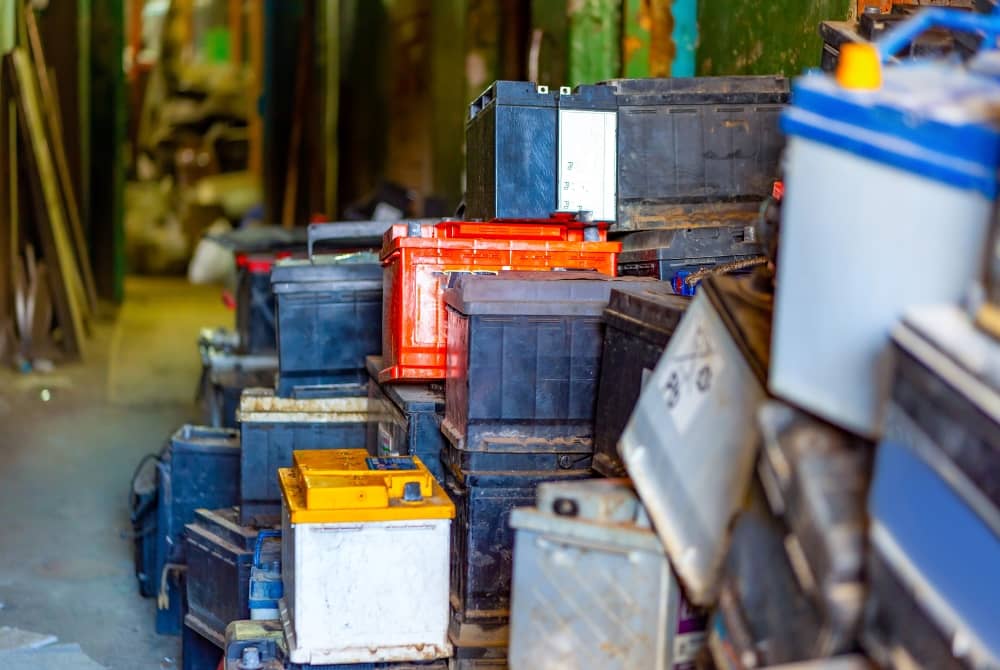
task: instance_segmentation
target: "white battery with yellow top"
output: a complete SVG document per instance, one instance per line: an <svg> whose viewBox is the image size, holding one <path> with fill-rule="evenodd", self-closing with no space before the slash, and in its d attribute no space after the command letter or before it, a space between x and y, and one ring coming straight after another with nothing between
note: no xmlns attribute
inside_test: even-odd
<svg viewBox="0 0 1000 670"><path fill-rule="evenodd" d="M294 451L292 468L278 469L283 501L282 567L285 596L280 606L291 662L312 665L425 660L450 657L452 649L447 637L448 616L450 526L456 510L449 498L418 457L371 458L364 449Z"/></svg>

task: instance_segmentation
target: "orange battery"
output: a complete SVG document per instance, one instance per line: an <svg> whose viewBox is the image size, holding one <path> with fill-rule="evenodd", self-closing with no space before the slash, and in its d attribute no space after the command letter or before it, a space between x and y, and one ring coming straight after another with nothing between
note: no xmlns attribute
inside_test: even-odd
<svg viewBox="0 0 1000 670"><path fill-rule="evenodd" d="M381 254L383 269L383 367L378 381L423 381L444 379L446 375L447 317L442 295L453 273L493 273L501 271L594 270L614 277L621 243L607 241L607 223L580 222L572 215L556 214L550 219L481 222L447 221L436 224L397 224L385 232Z"/></svg>

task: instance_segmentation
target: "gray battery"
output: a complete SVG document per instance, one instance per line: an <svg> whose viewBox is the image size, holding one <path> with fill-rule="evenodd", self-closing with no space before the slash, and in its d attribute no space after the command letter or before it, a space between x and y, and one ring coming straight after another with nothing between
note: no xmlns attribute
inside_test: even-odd
<svg viewBox="0 0 1000 670"><path fill-rule="evenodd" d="M772 295L758 289L755 275L741 278L708 277L688 309L642 393L619 444L620 454L691 601L704 607L713 603L727 546L728 529L742 501L753 474L759 438L755 412L766 397L765 374L769 350Z"/></svg>
<svg viewBox="0 0 1000 670"><path fill-rule="evenodd" d="M509 659L512 670L536 668L638 668L657 670L681 667L693 661L705 640L705 616L686 605L662 546L627 479L606 479L539 484L536 507L515 509L510 524L516 529Z"/></svg>

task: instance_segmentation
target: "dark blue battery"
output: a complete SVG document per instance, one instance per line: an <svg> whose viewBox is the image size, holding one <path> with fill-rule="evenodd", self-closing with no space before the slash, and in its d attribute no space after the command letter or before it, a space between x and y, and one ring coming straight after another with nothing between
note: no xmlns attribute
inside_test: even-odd
<svg viewBox="0 0 1000 670"><path fill-rule="evenodd" d="M556 181L557 177L557 97L545 87L528 82L496 81L469 106L469 114L466 124L466 217L470 219L519 218L545 218L557 209Z"/></svg>
<svg viewBox="0 0 1000 670"><path fill-rule="evenodd" d="M279 367L278 394L287 397L295 386L339 384L367 384L365 357L380 353L382 345L382 269L373 253L342 256L317 256L312 260L281 262L270 272L276 307Z"/></svg>
<svg viewBox="0 0 1000 670"><path fill-rule="evenodd" d="M157 541L155 584L164 585L168 603L166 608L158 608L156 626L157 632L176 635L181 633L183 614L183 590L179 576L186 561L183 539L184 527L194 519L195 510L199 508L216 508L237 504L239 489L240 443L238 432L232 429L185 425L172 436L160 459L158 470Z"/></svg>
<svg viewBox="0 0 1000 670"><path fill-rule="evenodd" d="M292 451L301 450L349 448L362 449L366 448L367 426L369 419L367 385L347 385L295 387L288 398L277 397L271 389L247 389L242 396L239 415L242 446L240 454L239 491L240 525L266 528L280 523L281 493L277 475L277 468L292 466Z"/></svg>

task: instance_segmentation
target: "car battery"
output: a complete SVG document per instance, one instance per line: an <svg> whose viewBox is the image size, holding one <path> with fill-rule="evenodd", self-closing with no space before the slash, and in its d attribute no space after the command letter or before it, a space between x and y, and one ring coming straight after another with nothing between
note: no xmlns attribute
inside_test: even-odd
<svg viewBox="0 0 1000 670"><path fill-rule="evenodd" d="M196 616L189 614L185 617L182 634L181 665L182 670L217 670L224 655L222 640L204 625Z"/></svg>
<svg viewBox="0 0 1000 670"><path fill-rule="evenodd" d="M951 479L949 471L940 467L942 458L928 460L922 451L887 438L878 447L869 501L871 549L867 569L870 582L870 594L862 638L865 649L879 664L913 664L937 668L1000 667L1000 583L991 578L1000 559L1000 537L969 503L963 482Z"/></svg>
<svg viewBox="0 0 1000 670"><path fill-rule="evenodd" d="M545 216L557 210L556 184L557 180L557 97L547 87L519 81L497 81L470 104L466 127L466 175L465 214L471 219L490 220L496 218L533 218Z"/></svg>
<svg viewBox="0 0 1000 670"><path fill-rule="evenodd" d="M380 384L377 379L383 360L379 357L367 357L367 367L370 377L368 384L369 409L373 420L368 423L366 447L371 455L381 457L417 455L439 482L443 482L443 472L441 462L441 452L446 442L439 426L444 414L445 402L443 385L438 384L390 383Z"/></svg>
<svg viewBox="0 0 1000 670"><path fill-rule="evenodd" d="M185 557L183 537L185 525L194 520L196 509L228 506L237 503L239 487L240 449L239 434L231 429L186 425L175 432L161 455L158 465L157 542L155 580L159 590L156 628L158 632L177 635L181 633L185 604L181 574L184 569Z"/></svg>
<svg viewBox="0 0 1000 670"><path fill-rule="evenodd" d="M739 667L760 668L800 662L823 656L827 631L816 608L801 588L785 545L787 529L769 509L759 485L752 488L749 503L735 521L720 583L715 620L710 626L709 645L712 656L721 667L727 667L726 658L739 659Z"/></svg>
<svg viewBox="0 0 1000 670"><path fill-rule="evenodd" d="M231 507L216 510L198 509L192 522L186 526L185 538L187 562L186 581L188 612L196 617L220 639L224 636L226 625L233 620L249 618L248 592L253 553L258 533L256 529L239 525L237 509Z"/></svg>
<svg viewBox="0 0 1000 670"><path fill-rule="evenodd" d="M287 396L295 386L331 384L366 384L365 356L379 354L382 340L382 271L373 253L343 255L316 256L309 260L288 261L277 264L271 274L276 306L279 367L278 395Z"/></svg>
<svg viewBox="0 0 1000 670"><path fill-rule="evenodd" d="M464 472L460 478L447 469L445 476L445 487L456 508L451 541L451 620L449 635L456 647L505 647L510 606L510 594L514 541L514 532L508 522L512 509L535 505L535 491L541 482L571 480L591 477L590 470L502 472Z"/></svg>
<svg viewBox="0 0 1000 670"><path fill-rule="evenodd" d="M580 482L541 483L537 490L535 508L514 509L509 522L515 533L509 660L513 670L546 667L647 668L651 669L694 668L694 661L704 644L706 617L686 604L662 546L627 479L603 479Z"/></svg>
<svg viewBox="0 0 1000 670"><path fill-rule="evenodd" d="M1000 535L1000 409L1000 343L978 327L964 310L957 306L929 306L911 310L892 333L896 365L885 432L885 438L908 445L935 464L948 480L959 484L960 492L983 519Z"/></svg>
<svg viewBox="0 0 1000 670"><path fill-rule="evenodd" d="M451 274L494 273L504 270L528 271L549 270L594 270L614 276L621 244L606 241L606 224L578 221L574 215L561 214L549 219L489 222L447 221L437 224L396 224L386 233L381 254L384 269L383 338L382 352L384 369L379 373L379 381L433 381L446 379L447 319L443 295Z"/></svg>
<svg viewBox="0 0 1000 670"><path fill-rule="evenodd" d="M625 276L649 276L673 283L685 276L723 266L749 265L754 260L762 257L763 251L756 238L754 225L748 223L739 223L731 225L711 225L636 232L624 237L618 268L619 274Z"/></svg>
<svg viewBox="0 0 1000 670"><path fill-rule="evenodd" d="M558 118L557 123L557 212L589 212L592 219L599 221L615 221L617 214L616 190L617 186L617 101L613 89L603 85L582 85L575 88L561 87L557 97Z"/></svg>
<svg viewBox="0 0 1000 670"><path fill-rule="evenodd" d="M783 139L779 129L779 116L789 97L788 81L784 77L767 76L763 77L715 77L612 80L604 83L616 93L618 105L617 190L618 210L613 232L692 225L690 221L745 211L752 212L755 207L720 207L714 203L762 202L770 192L772 182L778 178Z"/></svg>
<svg viewBox="0 0 1000 670"><path fill-rule="evenodd" d="M276 253L236 253L236 327L239 338L239 353L250 354L274 353L276 349L275 304L270 277L273 265L280 259L292 256L290 252Z"/></svg>
<svg viewBox="0 0 1000 670"><path fill-rule="evenodd" d="M656 281L615 279L594 273L566 272L505 272L489 276L459 276L444 295L448 313L448 361L446 385L446 412L442 429L451 444L464 451L590 454L593 449L594 419L604 337L603 313L613 288L640 288Z"/></svg>
<svg viewBox="0 0 1000 670"><path fill-rule="evenodd" d="M815 71L796 80L793 104L783 116L783 129L789 138L786 154L770 384L772 393L846 430L874 439L881 433L892 373L889 331L910 306L957 302L978 275L997 193L997 169L1000 164L1000 123L982 111L1000 103L1000 82L956 63L915 61L881 69L881 86L871 90L845 88L832 76ZM889 49L893 35L906 35L902 25L879 44Z"/></svg>
<svg viewBox="0 0 1000 670"><path fill-rule="evenodd" d="M690 298L675 295L670 287L661 281L637 288L613 288L603 316L605 331L594 428L594 469L605 476L620 477L627 475L617 450L618 441L638 400L641 389L657 364L690 303Z"/></svg>
<svg viewBox="0 0 1000 670"><path fill-rule="evenodd" d="M873 445L774 400L761 407L758 414L763 440L762 454L758 464L758 473L772 511L781 518L790 531L785 540L785 546L800 586L817 608L826 632L816 649L824 656L851 651L855 643L865 599L864 561L866 552L867 513L865 503L870 479Z"/></svg>
<svg viewBox="0 0 1000 670"><path fill-rule="evenodd" d="M714 601L726 546L728 530L752 478L759 438L756 420L757 407L764 400L773 296L764 288L765 278L757 274L740 278L710 276L692 301L646 385L619 443L619 451L690 600L698 606L708 606Z"/></svg>
<svg viewBox="0 0 1000 670"><path fill-rule="evenodd" d="M241 444L238 480L239 484L240 525L257 527L273 526L280 523L281 493L277 475L278 468L292 465L292 451L339 448L365 448L367 425L370 417L367 390L364 386L344 385L335 386L297 387L289 398L278 397L272 389L247 389L242 396L239 415Z"/></svg>
<svg viewBox="0 0 1000 670"><path fill-rule="evenodd" d="M296 452L293 467L279 469L282 493L282 570L285 595L281 602L281 618L286 631L290 662L313 664L434 660L451 656L452 647L448 640L448 574L450 529L456 509L435 479L417 457L373 458L362 448Z"/></svg>
<svg viewBox="0 0 1000 670"><path fill-rule="evenodd" d="M203 425L216 427L237 428L236 416L242 391L246 388L274 386L279 362L275 354L240 354L230 348L199 340L199 346L202 362L202 374L197 395L202 411Z"/></svg>

